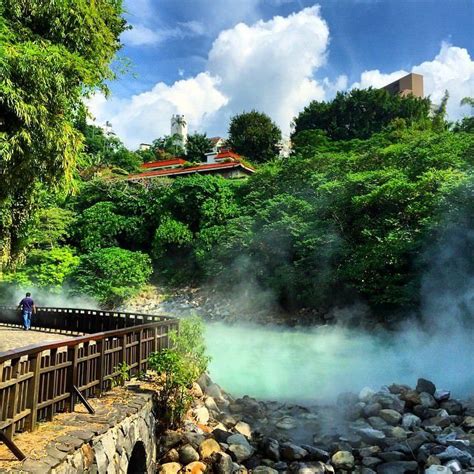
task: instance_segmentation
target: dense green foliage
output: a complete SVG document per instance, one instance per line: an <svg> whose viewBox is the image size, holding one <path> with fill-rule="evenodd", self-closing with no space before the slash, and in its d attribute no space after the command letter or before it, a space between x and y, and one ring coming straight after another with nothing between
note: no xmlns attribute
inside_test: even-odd
<svg viewBox="0 0 474 474"><path fill-rule="evenodd" d="M187 140L186 147L186 159L190 162L198 162L205 161L205 154L211 151L212 147L212 143L205 133L204 134L200 134L196 132L196 133L189 135Z"/></svg>
<svg viewBox="0 0 474 474"><path fill-rule="evenodd" d="M373 134L381 131L395 119L399 118L405 120L408 125L428 119L430 104L429 99L421 99L410 95L405 97L391 94L382 89L354 89L348 92L338 92L334 100L327 102L313 101L294 119L294 137L306 130L320 130L331 140L367 139Z"/></svg>
<svg viewBox="0 0 474 474"><path fill-rule="evenodd" d="M73 275L74 281L77 285L76 290L79 294L84 294L94 297L101 303L107 306L116 306L126 299L135 295L148 280L152 272L150 257L142 252L135 252L115 247L103 248L91 252L81 257L80 263Z"/></svg>
<svg viewBox="0 0 474 474"><path fill-rule="evenodd" d="M160 407L161 411L159 419L164 420L166 425L173 427L178 425L189 408L193 399L190 392L193 383L205 372L210 359L206 354L206 349L204 341L204 324L197 316L187 319L180 320L180 332L172 332L170 336L171 347L152 354L149 359L150 369L154 370L159 378L161 387L159 391Z"/></svg>
<svg viewBox="0 0 474 474"><path fill-rule="evenodd" d="M82 135L73 125L84 95L95 88L104 86L104 81L113 76L109 64L120 46L119 37L125 27L122 12L121 0L98 0L91 2L84 0L33 0L26 2L2 0L0 4L0 115L2 122L0 129L0 227L0 265L10 263L13 257L21 256L30 213L35 206L39 185L51 185L70 180L81 149Z"/></svg>
<svg viewBox="0 0 474 474"><path fill-rule="evenodd" d="M230 147L238 153L255 163L264 163L279 155L278 143L281 139L281 131L270 118L266 114L253 110L232 117L229 127L229 136L227 142Z"/></svg>

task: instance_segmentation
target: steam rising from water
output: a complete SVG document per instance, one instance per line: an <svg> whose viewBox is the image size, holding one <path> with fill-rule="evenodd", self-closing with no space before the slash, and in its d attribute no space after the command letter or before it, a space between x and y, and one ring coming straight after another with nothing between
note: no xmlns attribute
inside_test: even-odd
<svg viewBox="0 0 474 474"><path fill-rule="evenodd" d="M418 377L430 378L438 387L452 390L456 396L468 396L474 394L474 351L472 347L473 333L455 329L451 332L430 334L418 327L411 327L402 333L373 335L339 327L323 327L311 329L297 329L255 326L229 326L218 322L207 326L207 342L209 351L213 357L210 367L211 377L225 389L235 396L249 395L265 399L289 400L305 402L318 400L329 401L343 391L358 391L366 385L378 389L382 385L397 382L414 386Z"/></svg>

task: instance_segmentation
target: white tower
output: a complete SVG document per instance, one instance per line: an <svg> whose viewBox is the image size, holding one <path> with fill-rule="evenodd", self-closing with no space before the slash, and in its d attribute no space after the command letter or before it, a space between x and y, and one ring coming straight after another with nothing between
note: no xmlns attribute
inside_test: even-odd
<svg viewBox="0 0 474 474"><path fill-rule="evenodd" d="M178 135L181 139L181 143L184 147L186 145L188 132L187 123L184 115L177 114L172 116L171 121L171 136Z"/></svg>

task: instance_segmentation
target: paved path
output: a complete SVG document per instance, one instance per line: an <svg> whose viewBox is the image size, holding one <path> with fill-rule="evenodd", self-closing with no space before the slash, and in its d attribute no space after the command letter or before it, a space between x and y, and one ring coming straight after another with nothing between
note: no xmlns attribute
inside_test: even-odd
<svg viewBox="0 0 474 474"><path fill-rule="evenodd" d="M26 331L22 329L3 326L0 325L0 352L18 348L33 344L38 344L44 342L55 341L68 338L69 337L58 333L47 333L34 330Z"/></svg>

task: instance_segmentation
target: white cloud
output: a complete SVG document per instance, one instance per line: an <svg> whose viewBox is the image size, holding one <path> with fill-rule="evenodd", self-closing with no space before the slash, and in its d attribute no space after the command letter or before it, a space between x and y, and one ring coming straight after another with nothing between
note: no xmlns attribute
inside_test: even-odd
<svg viewBox="0 0 474 474"><path fill-rule="evenodd" d="M227 99L218 89L219 79L206 72L189 79L177 81L173 85L169 86L162 82L158 83L149 91L135 95L129 100L112 99L106 100L102 94L97 94L86 102L97 124L103 124L107 119L111 122L114 130L118 135L128 146L135 148L142 142L148 143L155 138L165 134L169 134L171 116L176 113L184 114L187 118L190 129L197 128L217 111L227 103Z"/></svg>
<svg viewBox="0 0 474 474"><path fill-rule="evenodd" d="M205 28L200 22L194 21L188 22L180 22L175 28L159 28L153 29L139 23L132 25L132 28L127 30L120 36L123 43L129 46L134 46L155 45L166 40L173 39L180 39L199 36L205 34Z"/></svg>
<svg viewBox="0 0 474 474"><path fill-rule="evenodd" d="M206 71L193 78L178 81L171 85L158 83L150 90L126 100L95 98L89 102L99 123L109 120L128 146L133 146L168 133L170 116L178 112L186 115L191 129L206 130L206 125L210 132L226 133L229 117L244 110L256 109L268 113L284 131L288 134L292 118L312 99L325 99L326 89L335 86L328 83L318 83L313 77L314 72L325 63L330 31L325 21L321 18L319 7L314 6L285 17L277 16L268 21L259 21L250 26L242 23L220 33L214 42L208 56ZM129 32L128 41L137 44L150 44L161 40L158 34L146 28L137 28L134 38ZM197 34L202 31L197 23L179 24L179 26Z"/></svg>
<svg viewBox="0 0 474 474"><path fill-rule="evenodd" d="M312 99L323 99L325 95L324 88L313 77L314 72L325 63L330 31L325 21L321 18L319 7L306 8L287 17L277 16L268 21L259 21L251 26L241 23L231 29L221 32L213 44L208 59L208 71L222 78L221 89L229 98L226 115L236 113L254 108L266 112L287 132L292 118L298 111Z"/></svg>
<svg viewBox="0 0 474 474"><path fill-rule="evenodd" d="M449 118L454 120L469 112L468 107L460 107L460 102L463 97L474 96L474 61L466 49L443 43L439 52L433 60L424 62L413 67L411 71L424 75L424 89L425 95L429 95L435 104L439 104L446 90L448 90L450 95L447 108ZM409 72L401 70L387 74L381 73L378 69L362 72L360 81L352 85L352 87L381 87L392 82Z"/></svg>

